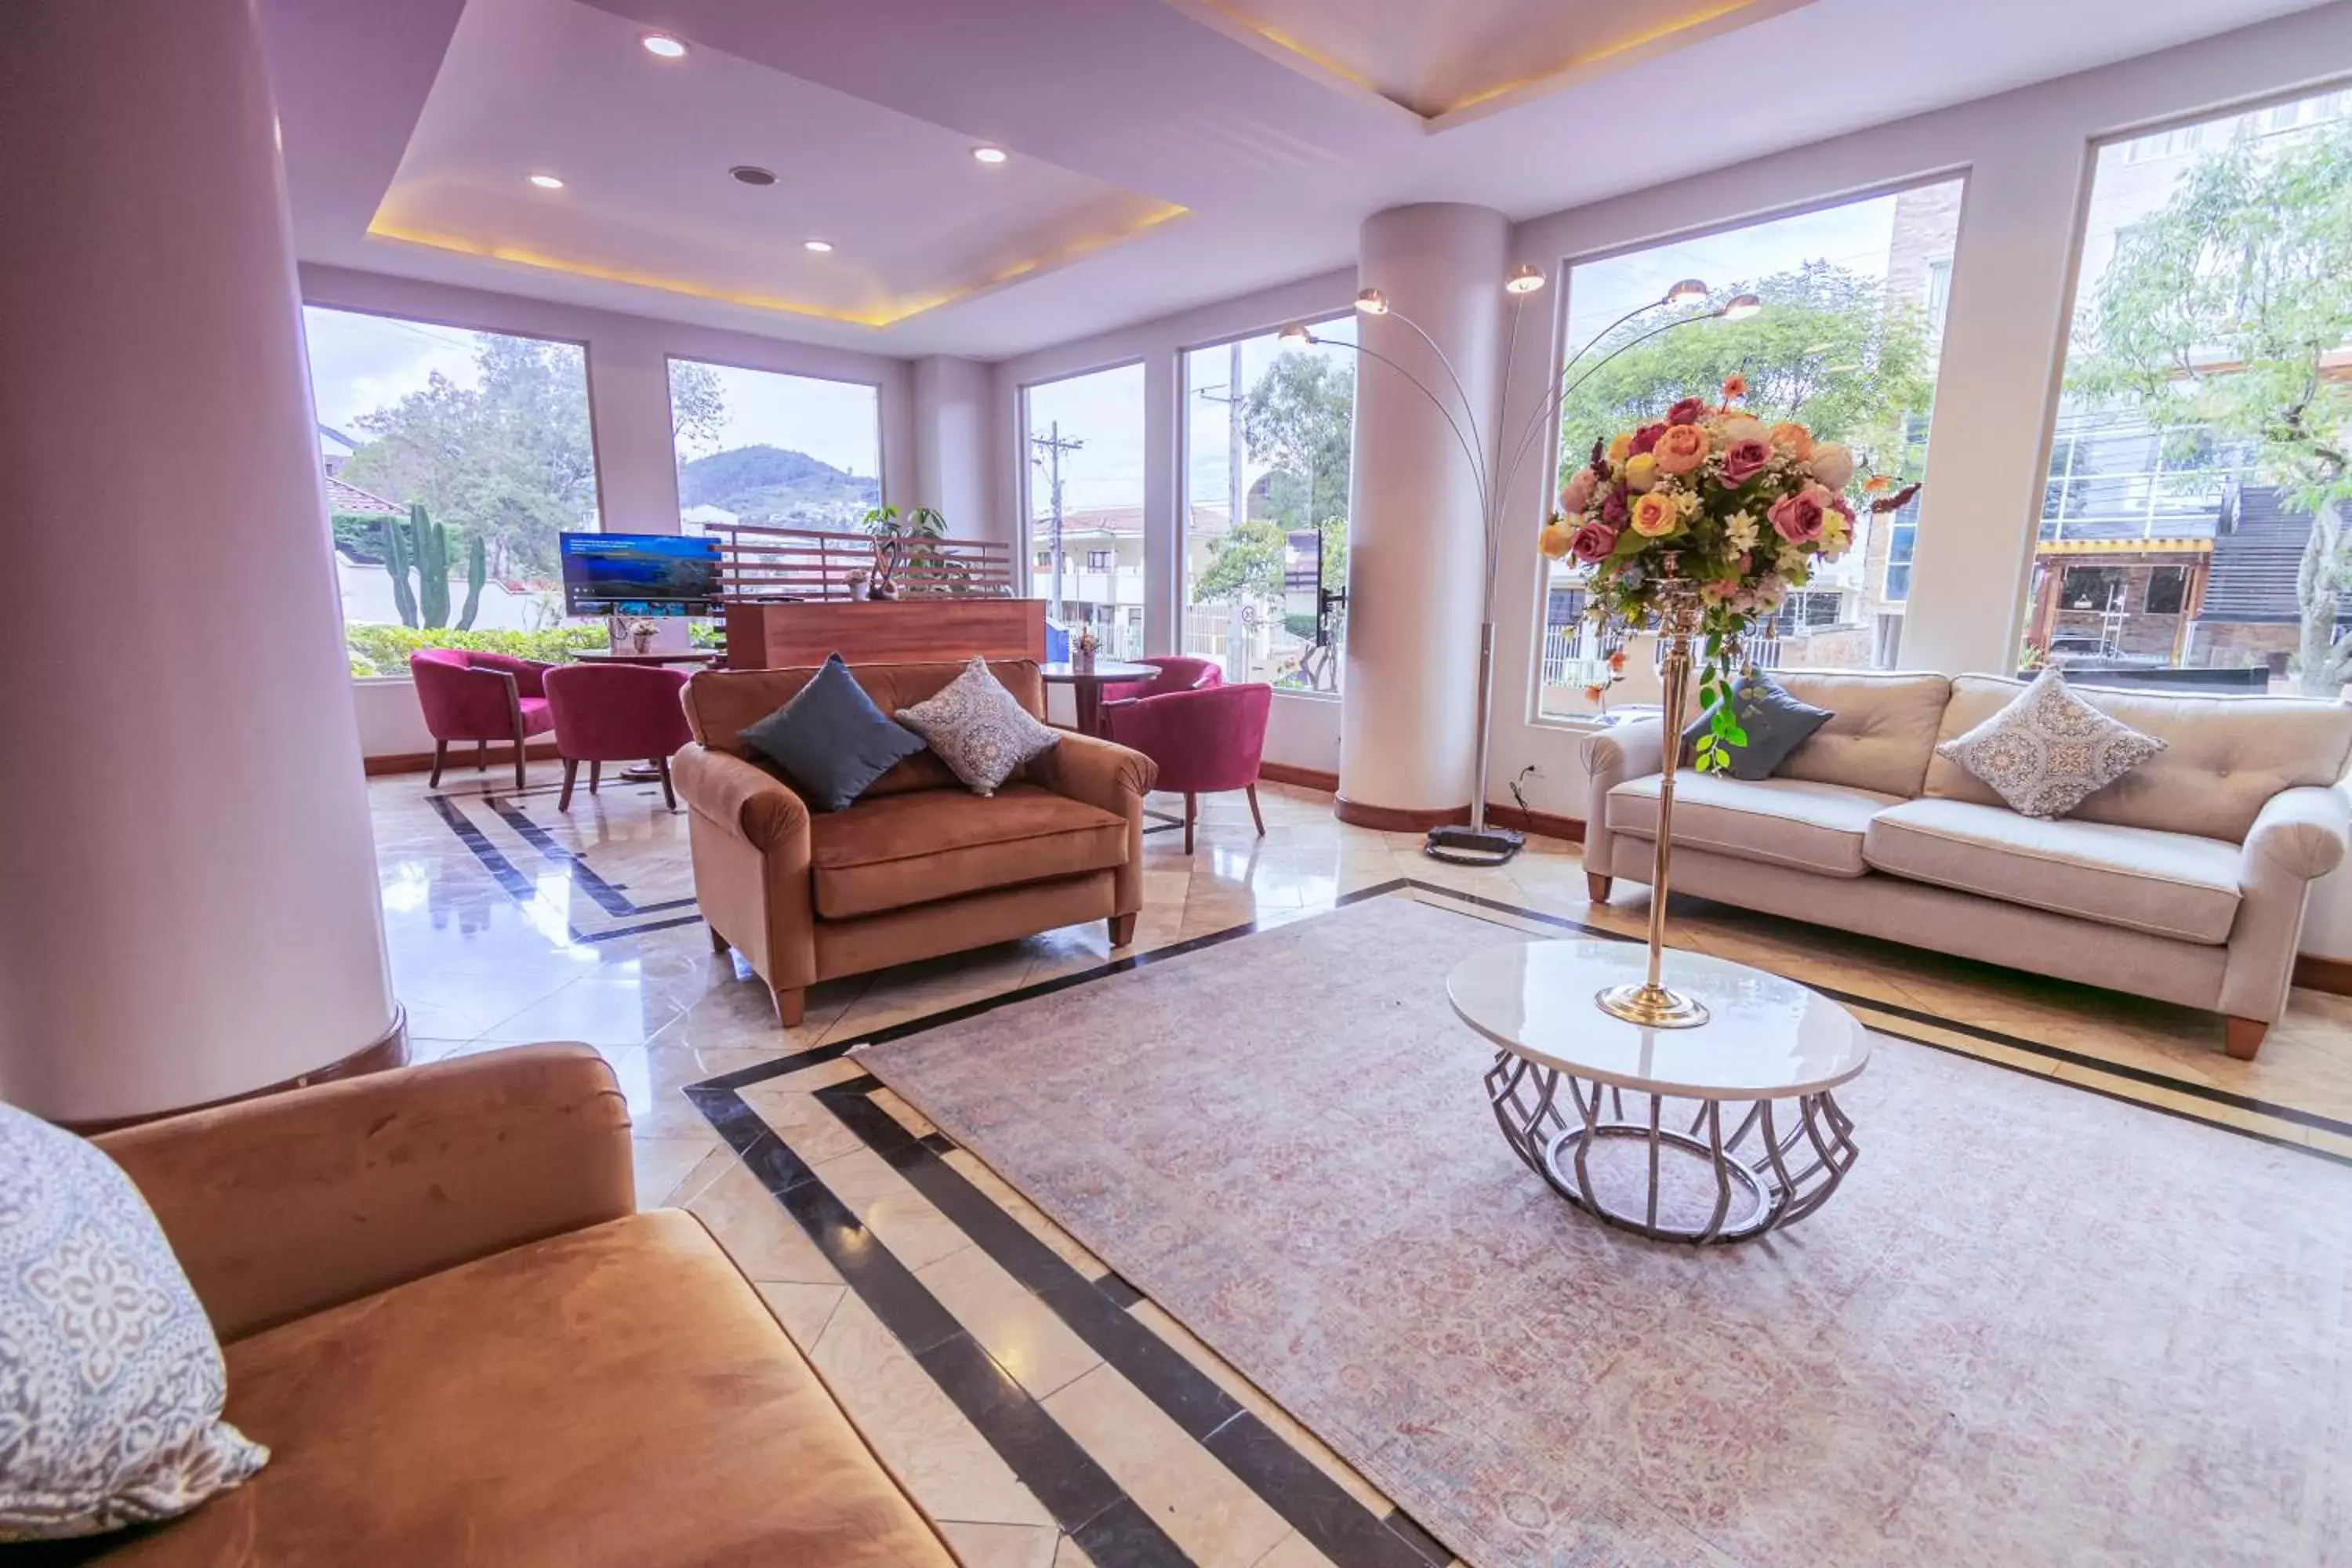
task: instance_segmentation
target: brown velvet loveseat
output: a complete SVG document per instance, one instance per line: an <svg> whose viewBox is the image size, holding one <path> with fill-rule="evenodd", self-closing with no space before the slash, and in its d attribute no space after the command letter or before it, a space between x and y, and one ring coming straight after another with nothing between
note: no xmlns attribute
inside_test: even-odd
<svg viewBox="0 0 2352 1568"><path fill-rule="evenodd" d="M683 697L693 741L672 762L678 794L686 800L696 894L716 947L733 946L768 984L783 1026L800 1023L806 987L818 982L994 943L1097 919L1108 921L1113 947L1129 942L1142 901L1142 805L1157 773L1150 758L1108 742L1070 732L990 798L972 795L928 749L895 765L843 812L813 811L778 773L756 761L736 736L797 694L814 668L698 672ZM856 665L850 673L886 714L929 699L963 671L960 663ZM1033 715L1044 716L1044 688L1035 662L1012 659L989 668Z"/></svg>
<svg viewBox="0 0 2352 1568"><path fill-rule="evenodd" d="M287 1092L103 1135L96 1142L128 1173L152 1207L226 1348L228 1418L273 1454L259 1475L174 1522L76 1545L113 1563L362 1568L796 1564L810 1568L953 1568L955 1556L881 1467L750 1283L691 1214L635 1211L627 1107L609 1066L583 1045L523 1046Z"/></svg>

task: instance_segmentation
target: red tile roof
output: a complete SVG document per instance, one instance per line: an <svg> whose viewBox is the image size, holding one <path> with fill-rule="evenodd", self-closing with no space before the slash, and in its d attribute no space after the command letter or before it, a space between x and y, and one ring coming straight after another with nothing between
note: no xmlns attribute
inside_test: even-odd
<svg viewBox="0 0 2352 1568"><path fill-rule="evenodd" d="M396 504L332 476L328 476L325 480L330 512L333 513L401 515L405 510Z"/></svg>

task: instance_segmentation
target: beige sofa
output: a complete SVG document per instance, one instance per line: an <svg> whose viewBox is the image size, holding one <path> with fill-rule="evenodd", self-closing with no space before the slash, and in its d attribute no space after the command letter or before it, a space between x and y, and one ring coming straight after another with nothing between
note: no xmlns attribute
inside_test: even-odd
<svg viewBox="0 0 2352 1568"><path fill-rule="evenodd" d="M2352 707L2291 699L2192 697L2084 689L2080 694L2114 717L2168 743L2168 749L2056 821L2027 818L1934 748L1994 714L2021 689L2018 681L1989 676L1779 671L1791 695L1836 715L1762 783L1677 773L1673 889L1764 911L2225 1014L2229 1054L2251 1058L2285 1005L2310 884L2342 860L2347 835L2347 800L2337 785L2352 755ZM1664 729L1654 718L1584 739L1590 788L1585 857L1593 899L1606 900L1612 878L1650 880L1658 809Z"/></svg>

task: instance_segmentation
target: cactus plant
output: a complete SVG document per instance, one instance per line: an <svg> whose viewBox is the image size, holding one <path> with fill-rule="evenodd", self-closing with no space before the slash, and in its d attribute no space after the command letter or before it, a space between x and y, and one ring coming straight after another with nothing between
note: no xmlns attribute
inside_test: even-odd
<svg viewBox="0 0 2352 1568"><path fill-rule="evenodd" d="M450 624L449 532L447 525L432 520L423 503L414 503L407 521L385 521L386 563L391 577L395 607L404 626L414 628L446 628ZM487 551L484 540L478 535L467 540L467 594L456 628L471 629L487 577ZM413 587L409 579L412 565L416 574Z"/></svg>
<svg viewBox="0 0 2352 1568"><path fill-rule="evenodd" d="M410 582L411 556L409 543L411 522L389 517L384 522L386 564L390 576L395 607L404 626L413 628L420 626L418 604Z"/></svg>

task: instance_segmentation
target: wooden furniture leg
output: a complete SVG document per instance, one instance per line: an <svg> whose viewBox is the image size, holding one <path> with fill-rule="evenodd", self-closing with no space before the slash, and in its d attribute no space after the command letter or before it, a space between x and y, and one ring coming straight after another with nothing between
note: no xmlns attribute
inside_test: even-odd
<svg viewBox="0 0 2352 1568"><path fill-rule="evenodd" d="M487 771L487 741L477 740L477 773Z"/></svg>
<svg viewBox="0 0 2352 1568"><path fill-rule="evenodd" d="M2231 1058L2242 1060L2251 1060L2255 1058L2265 1038L2270 1025L2261 1021L2232 1016L2225 1018L2225 1050Z"/></svg>
<svg viewBox="0 0 2352 1568"><path fill-rule="evenodd" d="M514 746L515 786L518 792L527 787L526 769L527 752L527 737L519 708L515 713Z"/></svg>
<svg viewBox="0 0 2352 1568"><path fill-rule="evenodd" d="M1595 903L1605 903L1609 900L1613 879L1611 876L1589 871L1587 877L1589 900Z"/></svg>
<svg viewBox="0 0 2352 1568"><path fill-rule="evenodd" d="M436 740L434 760L428 784L428 788L438 788L446 759L447 741Z"/></svg>
<svg viewBox="0 0 2352 1568"><path fill-rule="evenodd" d="M1130 945L1133 941L1139 917L1137 913L1109 916L1108 922L1110 946L1115 949Z"/></svg>
<svg viewBox="0 0 2352 1568"><path fill-rule="evenodd" d="M589 789L592 795L596 794L601 781L601 762L590 761L590 783Z"/></svg>
<svg viewBox="0 0 2352 1568"><path fill-rule="evenodd" d="M715 926L706 925L713 952L719 953L726 953L730 949L730 943Z"/></svg>
<svg viewBox="0 0 2352 1568"><path fill-rule="evenodd" d="M1189 792L1184 795L1184 853L1189 857L1194 850L1197 795Z"/></svg>
<svg viewBox="0 0 2352 1568"><path fill-rule="evenodd" d="M1262 837L1265 836L1265 829L1254 782L1244 786L1251 813L1255 824L1257 836Z"/></svg>
<svg viewBox="0 0 2352 1568"><path fill-rule="evenodd" d="M674 812L677 808L677 802L669 767L669 759L666 756L650 760L659 774L667 808Z"/></svg>
<svg viewBox="0 0 2352 1568"><path fill-rule="evenodd" d="M572 804L578 768L578 761L566 757L562 762L562 781L558 805L559 811L569 811Z"/></svg>
<svg viewBox="0 0 2352 1568"><path fill-rule="evenodd" d="M1101 714L1102 697L1100 683L1082 679L1074 683L1074 697L1076 727L1080 733L1095 737L1103 736Z"/></svg>
<svg viewBox="0 0 2352 1568"><path fill-rule="evenodd" d="M802 1023L804 1012L805 988L780 988L772 984L770 988L781 1027L796 1027Z"/></svg>

